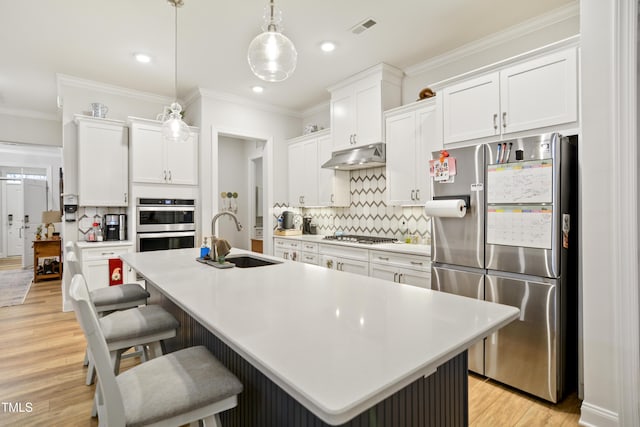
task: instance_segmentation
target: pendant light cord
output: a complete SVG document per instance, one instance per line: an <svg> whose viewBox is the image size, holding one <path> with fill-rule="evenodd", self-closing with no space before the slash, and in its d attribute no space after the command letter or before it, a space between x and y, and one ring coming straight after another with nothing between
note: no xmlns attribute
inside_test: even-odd
<svg viewBox="0 0 640 427"><path fill-rule="evenodd" d="M177 81L178 81L177 77L178 69L178 45L177 47L178 39L178 6L177 2L174 2L175 14L175 23L174 46L174 93L176 102L177 104L178 96Z"/></svg>

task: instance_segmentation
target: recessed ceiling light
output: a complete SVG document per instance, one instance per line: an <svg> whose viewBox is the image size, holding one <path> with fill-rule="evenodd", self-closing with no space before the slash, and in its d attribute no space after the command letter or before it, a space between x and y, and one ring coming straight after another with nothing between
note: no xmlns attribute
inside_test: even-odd
<svg viewBox="0 0 640 427"><path fill-rule="evenodd" d="M263 93L264 89L262 86L258 86L256 85L251 88L254 93Z"/></svg>
<svg viewBox="0 0 640 427"><path fill-rule="evenodd" d="M320 47L321 47L322 51L326 52L330 52L334 51L336 47L335 43L328 41L326 41L322 43Z"/></svg>
<svg viewBox="0 0 640 427"><path fill-rule="evenodd" d="M150 63L152 58L151 57L150 55L141 53L138 53L134 54L134 56L137 61L141 63Z"/></svg>

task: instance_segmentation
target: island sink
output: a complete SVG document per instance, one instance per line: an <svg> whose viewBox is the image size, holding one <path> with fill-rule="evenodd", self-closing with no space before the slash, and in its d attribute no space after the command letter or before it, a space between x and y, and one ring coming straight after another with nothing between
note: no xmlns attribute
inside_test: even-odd
<svg viewBox="0 0 640 427"><path fill-rule="evenodd" d="M238 268L248 268L265 266L277 264L281 262L268 260L263 258L254 257L249 255L234 256L226 257L225 261L232 263Z"/></svg>

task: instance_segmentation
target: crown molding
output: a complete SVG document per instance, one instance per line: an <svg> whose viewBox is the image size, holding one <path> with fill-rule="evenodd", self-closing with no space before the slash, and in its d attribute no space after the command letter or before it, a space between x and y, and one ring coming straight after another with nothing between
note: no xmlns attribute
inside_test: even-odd
<svg viewBox="0 0 640 427"><path fill-rule="evenodd" d="M30 110L17 109L12 108L0 107L0 115L12 116L16 117L42 120L55 121L59 122L61 118L57 116L59 115Z"/></svg>
<svg viewBox="0 0 640 427"><path fill-rule="evenodd" d="M60 94L62 86L66 86L97 91L113 95L122 96L139 99L144 101L153 102L164 104L169 104L175 101L173 97L164 96L151 93L98 82L58 73L56 76L58 94Z"/></svg>
<svg viewBox="0 0 640 427"><path fill-rule="evenodd" d="M574 3L561 7L550 12L526 21L470 43L463 46L404 69L404 73L408 78L446 65L463 59L482 51L499 46L509 41L543 29L574 17L579 16L579 2Z"/></svg>
<svg viewBox="0 0 640 427"><path fill-rule="evenodd" d="M201 98L204 98L212 100L217 100L236 104L272 113L280 114L296 118L303 118L303 116L300 112L288 109L254 101L233 94L221 92L203 88L199 88L197 91ZM189 103L193 102L195 99L193 95L189 97Z"/></svg>

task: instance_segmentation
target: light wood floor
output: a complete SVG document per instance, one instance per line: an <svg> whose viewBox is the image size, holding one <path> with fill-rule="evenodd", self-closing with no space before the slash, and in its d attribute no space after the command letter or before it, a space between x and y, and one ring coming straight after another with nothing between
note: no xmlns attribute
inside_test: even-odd
<svg viewBox="0 0 640 427"><path fill-rule="evenodd" d="M22 257L20 256L10 256L12 257L0 258L0 270L4 270L21 269L22 265Z"/></svg>
<svg viewBox="0 0 640 427"><path fill-rule="evenodd" d="M0 401L14 403L21 402L23 410L27 409L27 401L32 405L32 412L8 413L0 406L0 425L39 426L98 426L97 420L89 417L95 387L84 385L86 369L82 365L85 347L85 340L72 312L61 313L61 295L60 280L34 283L23 305L0 308ZM580 403L574 393L558 405L552 405L475 375L469 375L469 425L478 427L523 426L578 426ZM140 362L135 358L129 358L121 363L124 370Z"/></svg>

